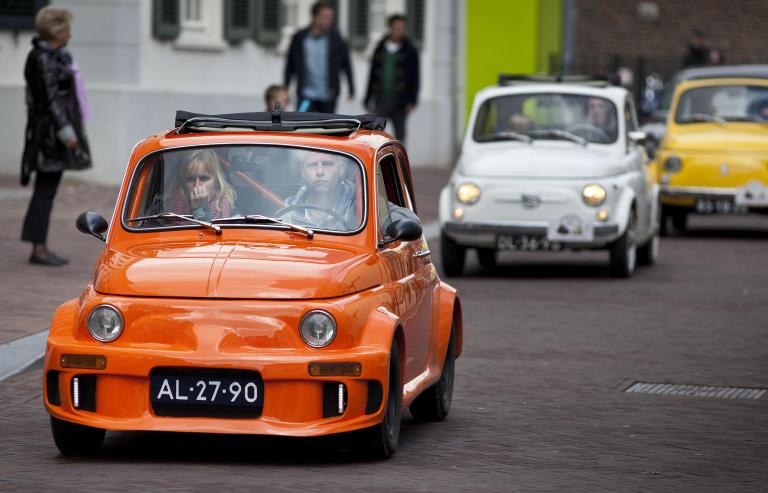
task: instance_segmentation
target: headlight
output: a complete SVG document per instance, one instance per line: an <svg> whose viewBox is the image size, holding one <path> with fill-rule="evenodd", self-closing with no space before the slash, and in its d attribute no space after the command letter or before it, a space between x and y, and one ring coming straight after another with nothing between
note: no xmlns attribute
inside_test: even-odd
<svg viewBox="0 0 768 493"><path fill-rule="evenodd" d="M470 183L464 183L457 188L456 193L457 198L460 202L468 204L472 204L476 203L479 199L480 195L480 189L477 185Z"/></svg>
<svg viewBox="0 0 768 493"><path fill-rule="evenodd" d="M124 326L123 318L119 311L114 307L109 305L99 305L93 309L88 317L87 324L88 329L93 338L102 342L111 342L118 338L122 333Z"/></svg>
<svg viewBox="0 0 768 493"><path fill-rule="evenodd" d="M664 163L664 167L665 171L672 173L676 173L680 171L682 167L682 162L680 158L676 156L671 156L666 159Z"/></svg>
<svg viewBox="0 0 768 493"><path fill-rule="evenodd" d="M331 343L335 337L337 329L336 323L333 317L326 312L318 310L314 310L307 313L302 319L300 325L300 334L305 343L312 347L319 348L325 347Z"/></svg>
<svg viewBox="0 0 768 493"><path fill-rule="evenodd" d="M598 206L604 203L606 198L606 192L605 188L600 185L594 184L590 184L585 187L582 191L582 197L584 201L587 205L594 206Z"/></svg>

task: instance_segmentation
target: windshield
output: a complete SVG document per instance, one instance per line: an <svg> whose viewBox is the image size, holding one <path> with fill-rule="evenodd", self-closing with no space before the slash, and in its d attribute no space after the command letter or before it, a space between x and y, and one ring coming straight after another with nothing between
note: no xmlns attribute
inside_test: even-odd
<svg viewBox="0 0 768 493"><path fill-rule="evenodd" d="M675 122L680 123L712 122L733 121L749 121L768 122L768 86L728 85L719 85L693 88L686 91L680 96L675 115Z"/></svg>
<svg viewBox="0 0 768 493"><path fill-rule="evenodd" d="M201 227L200 221L216 226L259 227L286 227L270 219L276 219L292 225L334 232L353 232L363 224L364 196L363 177L360 164L349 157L335 153L279 146L240 146L197 147L164 151L145 158L134 175L124 215L124 223L132 229L182 228Z"/></svg>
<svg viewBox="0 0 768 493"><path fill-rule="evenodd" d="M483 103L479 110L475 124L473 135L474 140L478 142L489 142L503 140L528 140L517 136L530 137L534 139L552 139L604 144L616 142L618 135L618 115L616 107L610 100L600 97L582 95L550 93L546 94L520 94L493 98Z"/></svg>

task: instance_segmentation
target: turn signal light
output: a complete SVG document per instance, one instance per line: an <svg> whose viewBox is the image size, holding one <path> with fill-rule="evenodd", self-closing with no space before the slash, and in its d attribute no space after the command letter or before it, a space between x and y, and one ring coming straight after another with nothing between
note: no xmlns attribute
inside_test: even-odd
<svg viewBox="0 0 768 493"><path fill-rule="evenodd" d="M310 363L308 368L310 376L322 377L327 376L351 376L356 377L361 375L362 371L362 367L360 363Z"/></svg>
<svg viewBox="0 0 768 493"><path fill-rule="evenodd" d="M60 357L60 365L64 368L70 368L91 369L102 370L106 368L107 361L105 356L101 355L64 354Z"/></svg>

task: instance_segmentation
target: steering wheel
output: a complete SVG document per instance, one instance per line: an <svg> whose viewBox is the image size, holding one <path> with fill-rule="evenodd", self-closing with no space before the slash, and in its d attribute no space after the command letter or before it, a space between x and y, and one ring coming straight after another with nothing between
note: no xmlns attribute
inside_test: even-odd
<svg viewBox="0 0 768 493"><path fill-rule="evenodd" d="M347 222L342 216L331 209L311 204L305 204L302 203L298 204L293 204L282 208L275 212L275 217L279 218L290 212L297 210L304 210L311 209L318 210L327 214L329 217L319 222L319 224L325 223L331 219L335 219L343 225L347 229L349 229Z"/></svg>
<svg viewBox="0 0 768 493"><path fill-rule="evenodd" d="M567 131L581 137L589 141L598 141L598 143L607 143L611 140L607 133L601 128L593 124L585 122L571 124L563 130ZM595 136L594 140L591 136Z"/></svg>

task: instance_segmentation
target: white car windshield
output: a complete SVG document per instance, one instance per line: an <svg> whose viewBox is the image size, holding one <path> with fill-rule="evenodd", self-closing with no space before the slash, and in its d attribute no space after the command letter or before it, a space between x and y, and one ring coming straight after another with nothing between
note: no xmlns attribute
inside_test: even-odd
<svg viewBox="0 0 768 493"><path fill-rule="evenodd" d="M362 165L350 157L336 153L280 146L243 145L233 146L221 145L168 150L148 156L136 169L124 213L124 221L130 229L201 227L200 221L224 227L236 225L246 227L256 224L278 225L278 221L319 231L350 232L357 230L363 224L364 204Z"/></svg>
<svg viewBox="0 0 768 493"><path fill-rule="evenodd" d="M618 139L618 114L614 103L606 98L584 95L543 93L541 94L519 94L492 98L484 102L479 110L474 127L473 137L476 142L490 142L502 140L515 140L546 139L569 140L579 143L589 143L610 144Z"/></svg>

